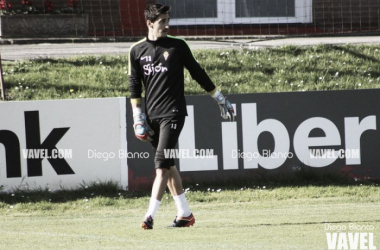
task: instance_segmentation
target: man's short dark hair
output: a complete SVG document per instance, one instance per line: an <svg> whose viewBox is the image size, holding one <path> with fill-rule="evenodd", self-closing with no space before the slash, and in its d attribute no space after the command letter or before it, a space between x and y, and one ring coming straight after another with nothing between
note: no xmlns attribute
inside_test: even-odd
<svg viewBox="0 0 380 250"><path fill-rule="evenodd" d="M151 22L155 22L158 17L162 14L165 14L169 12L171 8L170 6L166 6L159 4L151 4L147 6L145 10L145 20L150 20Z"/></svg>

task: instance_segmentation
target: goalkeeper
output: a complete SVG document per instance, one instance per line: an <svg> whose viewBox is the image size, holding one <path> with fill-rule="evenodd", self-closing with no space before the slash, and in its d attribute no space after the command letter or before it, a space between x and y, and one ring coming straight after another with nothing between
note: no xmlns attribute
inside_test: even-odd
<svg viewBox="0 0 380 250"><path fill-rule="evenodd" d="M174 159L165 158L164 151L168 149L174 149L176 145L187 115L186 105L184 93L184 67L188 70L193 78L212 96L219 105L223 118L234 120L234 110L229 101L217 90L207 74L194 58L190 49L184 40L177 38L168 35L169 27L169 15L170 7L157 4L147 5L145 12L145 17L148 30L148 36L136 43L130 48L129 57L129 81L134 122L135 137L143 141L148 141L152 144L155 155L154 159L156 175L152 188L150 203L141 225L142 229L153 229L153 222L167 185L173 197L178 211L171 227L189 227L195 223L195 219L188 205L183 188L181 177L175 165ZM144 87L145 93L145 110L143 111L141 105L141 95Z"/></svg>

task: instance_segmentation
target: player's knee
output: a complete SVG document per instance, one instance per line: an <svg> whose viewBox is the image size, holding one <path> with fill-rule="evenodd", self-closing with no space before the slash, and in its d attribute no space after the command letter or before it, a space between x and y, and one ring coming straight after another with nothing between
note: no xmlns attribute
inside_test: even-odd
<svg viewBox="0 0 380 250"><path fill-rule="evenodd" d="M156 154L155 161L155 165L156 169L163 168L161 169L166 169L170 170L171 166L175 165L174 159L170 158L166 158L160 154Z"/></svg>
<svg viewBox="0 0 380 250"><path fill-rule="evenodd" d="M156 177L161 178L168 178L170 174L170 170L166 168L157 168L156 171Z"/></svg>

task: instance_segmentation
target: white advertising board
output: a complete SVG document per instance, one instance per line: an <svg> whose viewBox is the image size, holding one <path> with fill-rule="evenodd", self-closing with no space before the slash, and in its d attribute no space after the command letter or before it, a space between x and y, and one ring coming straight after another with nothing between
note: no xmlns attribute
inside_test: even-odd
<svg viewBox="0 0 380 250"><path fill-rule="evenodd" d="M128 178L127 159L119 156L119 152L127 149L126 134L126 98L106 98L102 99L95 99L13 102L0 103L0 184L4 191L19 188L24 189L47 188L53 190L61 188L75 188L85 183L111 181L118 181L123 188L127 188Z"/></svg>

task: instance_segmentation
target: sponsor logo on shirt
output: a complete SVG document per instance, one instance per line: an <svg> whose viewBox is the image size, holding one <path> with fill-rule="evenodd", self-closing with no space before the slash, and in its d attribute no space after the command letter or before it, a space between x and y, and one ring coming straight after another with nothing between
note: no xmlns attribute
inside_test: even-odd
<svg viewBox="0 0 380 250"><path fill-rule="evenodd" d="M161 65L163 64L161 62L160 64L155 66L154 64L147 64L143 65L144 73L146 75L155 75L156 73L167 72L168 70L168 68Z"/></svg>

